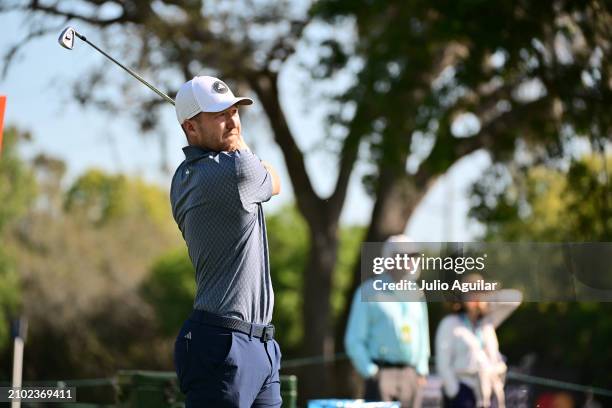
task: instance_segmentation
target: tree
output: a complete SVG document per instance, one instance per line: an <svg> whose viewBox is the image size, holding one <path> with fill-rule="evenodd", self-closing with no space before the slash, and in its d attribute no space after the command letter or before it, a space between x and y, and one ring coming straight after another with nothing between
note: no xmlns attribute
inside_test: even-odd
<svg viewBox="0 0 612 408"><path fill-rule="evenodd" d="M512 162L505 165L499 164L491 167L473 187L473 205L470 211L471 216L486 225L486 234L484 238L511 241L525 240L548 242L589 242L600 241L609 242L612 238L612 218L610 214L612 207L610 184L612 173L612 156L590 155L565 163L566 169L552 163L543 163L530 166L520 165Z"/></svg>
<svg viewBox="0 0 612 408"><path fill-rule="evenodd" d="M100 226L112 222L123 221L129 219L142 219L151 221L168 232L177 232L176 228L168 217L171 213L170 204L165 191L153 184L149 184L138 178L130 178L120 174L112 175L98 169L90 169L80 176L65 194L64 210L85 221Z"/></svg>
<svg viewBox="0 0 612 408"><path fill-rule="evenodd" d="M112 175L96 170L87 171L65 190L61 187L65 164L51 157L40 155L30 164L22 164L26 173L37 176L37 192L22 210L25 214L13 222L3 235L2 251L10 256L19 282L21 312L29 318L29 332L24 375L32 379L87 376L96 377L114 374L118 368L171 369L171 354L167 338L159 335L153 312L139 294L140 283L147 273L152 260L157 254L181 243L180 233L172 221L167 192L136 178Z"/></svg>
<svg viewBox="0 0 612 408"><path fill-rule="evenodd" d="M542 149L558 155L569 138L585 134L598 143L610 136L610 119L605 110L612 100L609 31L607 22L611 20L610 6L599 1L574 2L482 1L450 1L428 2L327 0L316 3L312 12L332 23L354 21L359 39L352 50L335 41L330 42L331 53L324 70L313 71L324 76L357 60L362 66L353 85L339 100L355 104L355 114L346 121L341 109L330 118L347 129L347 141L354 137L369 146L374 171L364 180L376 199L366 241L379 241L404 229L407 221L431 185L455 163L478 150L486 150L494 162L507 160L514 154L516 145L524 145L526 151ZM353 289L359 285L360 273L355 269Z"/></svg>
<svg viewBox="0 0 612 408"><path fill-rule="evenodd" d="M493 166L473 188L474 197L471 216L486 225L485 240L509 241L580 242L609 241L612 236L612 226L610 216L610 189L609 180L612 175L612 155L589 154L563 163L544 161L532 166L519 165L515 162ZM603 302L551 302L545 303L526 303L516 312L510 323L502 326L499 337L511 361L517 361L528 353L536 353L535 374L604 387L612 381L609 366L612 356L610 349L600 342L612 336L612 325L608 317L612 311L612 304Z"/></svg>
<svg viewBox="0 0 612 408"><path fill-rule="evenodd" d="M109 32L120 30L129 34L131 48L124 53L153 75L172 71L187 79L204 67L254 92L261 103L275 138L281 149L294 190L296 203L308 226L309 249L304 271L303 317L306 331L318 335L305 337L304 354L331 354L333 347L330 295L338 251L339 217L345 201L349 181L360 151L365 151L376 167L366 181L375 203L366 239L376 241L403 230L409 217L431 185L456 161L479 149L488 149L496 160L512 153L518 136L532 144L558 145L559 129L569 129L569 134L587 133L598 139L609 135L610 71L610 11L607 3L596 1L515 2L457 1L426 2L329 0L317 2L309 14L287 2L252 2L236 4L212 1L82 1L64 5L34 1L20 8L34 14L76 19ZM297 42L307 39L305 27L321 23L323 19L333 25L341 21L355 24L354 41L342 42L331 31L315 42L322 58L314 66L315 79L335 80L341 72L356 72L353 86L336 100L338 108L331 118L330 138L336 145L338 172L334 189L327 198L316 194L305 165L304 152L299 149L281 106L278 79L283 64L296 53ZM141 111L141 121L147 128L153 124L159 100L149 100ZM96 89L87 83L77 90L84 102L91 102L83 89ZM176 89L177 84L157 80L168 89ZM105 75L92 75L99 86Z"/></svg>
<svg viewBox="0 0 612 408"><path fill-rule="evenodd" d="M32 136L27 132L21 131L14 127L9 127L5 132L3 149L0 158L0 202L2 202L2 206L0 206L0 232L3 231L8 224L23 215L29 204L31 203L36 191L36 186L32 171L27 165L19 156L17 150L19 143L30 140Z"/></svg>
<svg viewBox="0 0 612 408"><path fill-rule="evenodd" d="M12 126L5 130L3 151L0 160L0 219L0 240L5 241L8 231L25 212L33 199L36 187L32 172L17 154L17 147L20 142L31 139L29 133L20 131ZM0 350L4 349L9 343L10 337L9 329L10 319L16 317L21 303L21 289L15 261L7 251L4 244L0 248Z"/></svg>
<svg viewBox="0 0 612 408"><path fill-rule="evenodd" d="M49 25L34 27L30 39L58 30L52 23L73 19L109 33L118 29L130 37L130 49L124 49L122 59L144 72L163 88L176 90L180 83L154 78L164 73L178 74L181 80L193 76L204 68L222 77L240 89L248 88L255 93L262 106L275 138L283 153L295 194L296 203L308 226L309 248L305 271L304 321L309 332L317 332L321 335L305 337L305 352L309 354L321 354L326 343L326 352L332 351L330 301L319 301L330 298L333 272L337 258L339 217L345 198L351 172L357 156L357 144L343 150L336 186L330 197L322 197L316 194L305 165L304 154L299 148L288 124L279 99L278 78L280 68L295 51L296 44L310 20L305 9L285 2L207 2L186 0L147 2L136 0L122 2L112 1L77 1L68 5L33 1L25 5L17 4L5 6L6 10L22 10L30 14L46 16ZM96 103L100 106L113 109L113 101L99 98L95 91L105 80L105 67L100 67L88 80L76 85L75 93L82 103ZM154 127L161 101L144 97L142 105L137 112L143 129ZM7 66L23 43L7 51L6 60ZM134 92L130 79L124 86Z"/></svg>
<svg viewBox="0 0 612 408"><path fill-rule="evenodd" d="M299 313L303 306L303 299L302 295L306 279L303 272L303 266L308 256L308 234L307 225L303 218L294 206L286 206L267 218L270 254L276 254L271 259L271 268L275 298L274 323L280 327L278 331L285 355L298 355L300 345L307 332L307 327L304 323L304 315ZM341 313L350 283L350 279L354 261L354 254L358 251L364 232L362 227L341 227L339 234L339 242L338 261L334 271L330 297L332 318L335 323L341 317Z"/></svg>
<svg viewBox="0 0 612 408"><path fill-rule="evenodd" d="M176 336L182 324L193 308L193 301L195 294L195 272L186 250L182 248L178 250L173 250L161 256L154 264L149 274L142 282L140 291L144 299L153 306L155 312L156 320L162 334L169 337Z"/></svg>

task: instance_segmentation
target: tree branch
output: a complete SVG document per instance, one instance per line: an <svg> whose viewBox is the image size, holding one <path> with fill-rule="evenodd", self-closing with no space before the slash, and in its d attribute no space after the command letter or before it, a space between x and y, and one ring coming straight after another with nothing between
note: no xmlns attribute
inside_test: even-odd
<svg viewBox="0 0 612 408"><path fill-rule="evenodd" d="M484 148L492 151L495 144L500 141L495 139L507 132L508 129L520 130L516 127L523 124L522 129L526 127L525 123L529 123L527 117L531 116L538 117L536 116L544 117L547 115L544 111L548 111L550 107L548 99L542 98L531 102L519 105L515 105L513 109L501 115L481 128L480 132L476 136L466 139L462 142L457 144L454 149L455 155L455 161L477 150Z"/></svg>
<svg viewBox="0 0 612 408"><path fill-rule="evenodd" d="M303 20L293 20L290 22L291 26L291 36L281 36L271 48L267 54L265 61L266 61L265 66L268 67L273 60L278 60L283 63L290 56L295 52L295 48L296 42L300 39L305 28L310 22L312 18L309 17Z"/></svg>
<svg viewBox="0 0 612 408"><path fill-rule="evenodd" d="M4 64L0 78L5 79L12 64L18 52L30 42L38 38L53 32L58 33L64 25L65 21L61 25L52 27L44 28L39 29L35 31L29 33L27 37L12 45L8 50L2 57Z"/></svg>
<svg viewBox="0 0 612 408"><path fill-rule="evenodd" d="M95 15L89 16L73 12L60 10L56 5L50 6L39 4L38 0L32 0L29 5L23 7L22 10L27 11L39 11L49 15L65 17L67 20L76 19L93 25L105 27L117 23L131 21L130 16L124 6L119 2L112 2L123 6L123 13L115 18L105 19L96 18Z"/></svg>
<svg viewBox="0 0 612 408"><path fill-rule="evenodd" d="M323 214L323 201L315 192L305 167L304 158L292 135L279 102L279 92L277 86L277 74L269 71L254 73L247 78L250 86L254 90L262 104L270 121L275 140L282 151L295 194L298 207L310 222L320 221Z"/></svg>
<svg viewBox="0 0 612 408"><path fill-rule="evenodd" d="M352 119L348 134L343 143L342 150L340 154L339 169L338 175L335 187L333 192L329 199L328 203L331 217L339 217L345 201L351 175L357 160L360 143L362 139L363 133L362 129L356 128L362 121L358 119L362 116L363 106L360 106Z"/></svg>

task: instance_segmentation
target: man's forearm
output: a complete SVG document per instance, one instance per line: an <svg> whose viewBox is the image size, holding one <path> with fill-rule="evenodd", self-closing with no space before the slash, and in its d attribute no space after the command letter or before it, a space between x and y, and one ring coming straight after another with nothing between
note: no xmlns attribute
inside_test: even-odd
<svg viewBox="0 0 612 408"><path fill-rule="evenodd" d="M272 194L275 195L279 194L281 188L280 179L277 172L276 171L270 164L262 160L262 164L266 169L272 178L273 189Z"/></svg>

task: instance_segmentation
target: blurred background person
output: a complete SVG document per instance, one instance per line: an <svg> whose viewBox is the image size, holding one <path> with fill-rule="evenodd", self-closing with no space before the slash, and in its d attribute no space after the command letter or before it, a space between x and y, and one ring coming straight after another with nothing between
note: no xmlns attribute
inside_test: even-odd
<svg viewBox="0 0 612 408"><path fill-rule="evenodd" d="M496 328L521 304L522 295L519 291L507 289L489 293L474 291L462 293L461 301L452 305L453 313L445 317L439 324L435 339L435 359L437 372L442 380L446 408L494 407L501 408L505 407L504 384L507 367L499 350ZM474 273L464 276L461 283L474 283L484 279L481 275Z"/></svg>
<svg viewBox="0 0 612 408"><path fill-rule="evenodd" d="M427 305L423 297L415 297L414 301L405 301L409 298L394 291L387 291L381 301L364 301L361 296L362 290L372 291L372 279L361 284L354 296L344 340L345 348L354 367L365 380L365 399L371 401L400 401L403 407L421 407L422 389L425 384L428 373L428 362L430 354L428 315ZM388 238L383 247L382 256L393 257L397 254L417 255L417 251L413 242L406 235L398 235ZM410 261L407 269L392 269L374 278L387 282L418 279L421 270L411 267Z"/></svg>

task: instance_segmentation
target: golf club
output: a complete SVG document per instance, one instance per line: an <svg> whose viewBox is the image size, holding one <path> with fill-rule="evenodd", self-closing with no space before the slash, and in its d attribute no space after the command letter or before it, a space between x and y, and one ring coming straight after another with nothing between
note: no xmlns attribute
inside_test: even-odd
<svg viewBox="0 0 612 408"><path fill-rule="evenodd" d="M77 32L73 27L66 27L61 33L58 39L59 44L63 47L69 50L72 50L74 45L74 38L77 37L85 42L123 69L146 86L168 102L175 106L175 101L167 95L152 85L139 75L116 60L108 54L89 41L88 41L86 37Z"/></svg>

